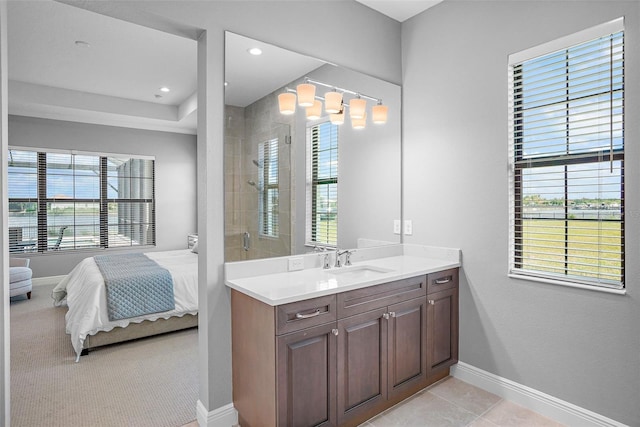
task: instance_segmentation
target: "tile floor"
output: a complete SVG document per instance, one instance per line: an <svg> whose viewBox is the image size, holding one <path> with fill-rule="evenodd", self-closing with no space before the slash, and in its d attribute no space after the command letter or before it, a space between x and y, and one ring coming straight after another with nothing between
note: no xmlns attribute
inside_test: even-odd
<svg viewBox="0 0 640 427"><path fill-rule="evenodd" d="M429 387L364 423L361 427L387 427L450 426L491 427L499 426L520 427L559 427L563 425L541 415L453 377L448 377L443 380Z"/></svg>
<svg viewBox="0 0 640 427"><path fill-rule="evenodd" d="M443 380L429 387L364 423L359 427L415 427L444 426L493 427L497 426L520 427L560 427L564 425L514 403L505 400L493 394L452 377L448 377ZM195 421L181 427L199 427Z"/></svg>

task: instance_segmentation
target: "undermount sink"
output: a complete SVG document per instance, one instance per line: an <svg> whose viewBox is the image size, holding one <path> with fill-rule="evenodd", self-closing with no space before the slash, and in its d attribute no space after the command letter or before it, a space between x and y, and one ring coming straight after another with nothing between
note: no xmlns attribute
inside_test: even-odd
<svg viewBox="0 0 640 427"><path fill-rule="evenodd" d="M378 276L378 275L392 272L394 270L368 265L360 265L358 266L352 266L337 268L327 272L328 274L346 278L360 279L364 279Z"/></svg>

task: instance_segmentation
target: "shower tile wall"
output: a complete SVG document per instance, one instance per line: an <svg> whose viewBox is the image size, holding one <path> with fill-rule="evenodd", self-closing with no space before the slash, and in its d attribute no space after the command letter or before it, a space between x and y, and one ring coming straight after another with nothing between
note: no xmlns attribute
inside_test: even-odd
<svg viewBox="0 0 640 427"><path fill-rule="evenodd" d="M244 108L229 106L225 106L225 137L224 146L225 159L224 163L225 173L225 261L236 261L244 259L242 236L244 229L243 225L245 221L242 216L240 191L242 190L242 166L243 154L242 150L244 137Z"/></svg>
<svg viewBox="0 0 640 427"><path fill-rule="evenodd" d="M282 91L277 91L244 108L227 106L225 110L226 123L225 140L225 215L225 261L235 261L289 255L291 251L292 238L291 234L293 218L291 209L292 203L292 194L291 145L286 143L283 136L292 133L294 117L280 115L277 105L277 94ZM279 219L279 233L277 238L259 236L259 191L257 187L259 180L259 169L252 161L258 159L258 144L279 136L278 151ZM246 252L243 247L243 235L246 231L250 234L250 249ZM250 181L257 185L252 186Z"/></svg>

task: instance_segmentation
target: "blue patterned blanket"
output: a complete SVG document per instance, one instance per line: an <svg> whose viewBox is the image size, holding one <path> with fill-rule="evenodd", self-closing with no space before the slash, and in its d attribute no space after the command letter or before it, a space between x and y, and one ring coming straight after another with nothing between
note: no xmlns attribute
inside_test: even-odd
<svg viewBox="0 0 640 427"><path fill-rule="evenodd" d="M108 314L111 321L171 310L175 308L175 304L172 278L168 270L161 267L155 262L142 253L109 255L101 255L93 257L104 278L105 282Z"/></svg>

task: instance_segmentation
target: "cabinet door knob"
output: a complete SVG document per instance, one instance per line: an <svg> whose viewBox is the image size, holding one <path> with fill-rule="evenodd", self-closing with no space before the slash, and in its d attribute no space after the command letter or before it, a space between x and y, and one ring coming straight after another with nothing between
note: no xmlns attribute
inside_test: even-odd
<svg viewBox="0 0 640 427"><path fill-rule="evenodd" d="M335 329L331 329L333 330L331 331L333 335L337 336L339 334L339 330L334 328Z"/></svg>
<svg viewBox="0 0 640 427"><path fill-rule="evenodd" d="M435 301L433 300L428 300L428 302L430 305L434 305L435 303Z"/></svg>
<svg viewBox="0 0 640 427"><path fill-rule="evenodd" d="M392 311L393 312L389 312L390 317L394 318L396 317L396 313Z"/></svg>
<svg viewBox="0 0 640 427"><path fill-rule="evenodd" d="M385 313L381 316L385 319L388 320L390 317L389 313Z"/></svg>

